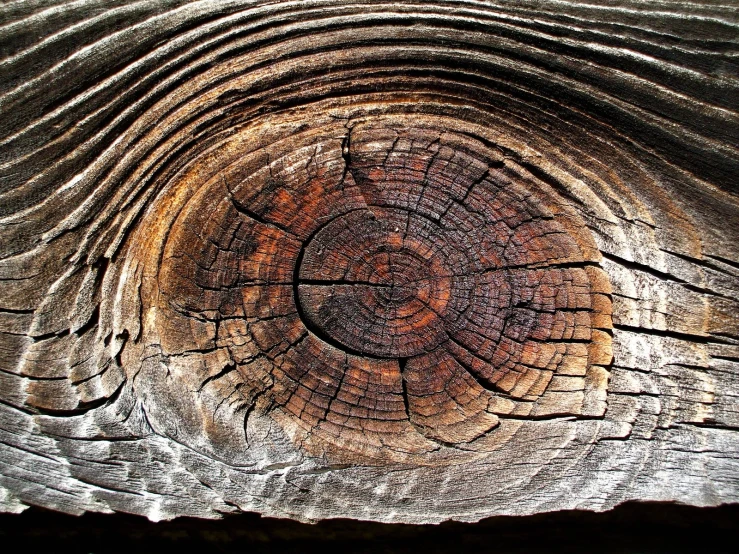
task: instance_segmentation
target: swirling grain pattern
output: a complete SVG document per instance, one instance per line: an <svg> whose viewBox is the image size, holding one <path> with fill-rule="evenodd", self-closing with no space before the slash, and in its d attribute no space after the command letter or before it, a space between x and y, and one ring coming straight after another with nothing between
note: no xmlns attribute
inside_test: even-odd
<svg viewBox="0 0 739 554"><path fill-rule="evenodd" d="M631 498L708 505L739 501L739 154L738 9L731 2L409 1L17 1L0 6L0 509L17 512L32 504L71 513L125 511L158 520L184 515L210 518L241 510L305 520L339 517L418 523L577 508L602 511Z"/></svg>

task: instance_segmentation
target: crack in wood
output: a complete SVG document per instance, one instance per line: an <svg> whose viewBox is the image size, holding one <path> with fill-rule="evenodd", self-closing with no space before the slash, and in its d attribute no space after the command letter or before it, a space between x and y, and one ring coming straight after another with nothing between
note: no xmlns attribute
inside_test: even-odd
<svg viewBox="0 0 739 554"><path fill-rule="evenodd" d="M0 74L0 509L19 510L30 504L77 513L87 510L125 511L162 519L185 515L213 517L240 510L307 519L354 517L419 523L566 508L607 509L624 500L658 498L705 505L737 500L739 346L739 206L735 188L736 82L727 77L738 24L729 7L702 3L665 5L634 18L633 5L617 0L605 10L567 1L550 6L509 3L357 3L329 2L150 3L101 10L64 2L49 11L20 2L0 9L6 55Z"/></svg>

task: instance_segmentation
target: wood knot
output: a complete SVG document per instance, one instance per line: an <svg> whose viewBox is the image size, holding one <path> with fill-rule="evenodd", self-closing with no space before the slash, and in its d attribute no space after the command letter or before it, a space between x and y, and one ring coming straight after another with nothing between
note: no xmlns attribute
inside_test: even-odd
<svg viewBox="0 0 739 554"><path fill-rule="evenodd" d="M172 225L158 277L156 340L166 355L196 356L185 365L205 369L186 376L203 389L203 382L224 376L211 368L214 355L231 379L217 394L230 399L238 389L236 407L249 417L270 416L309 452L349 458L396 459L447 449L495 434L502 418L601 416L605 408L606 369L610 361L610 291L589 233L574 212L566 208L549 186L477 139L430 125L367 120L338 136L333 126L268 146L217 171L186 204Z"/></svg>
<svg viewBox="0 0 739 554"><path fill-rule="evenodd" d="M444 241L445 236L441 228L409 211L379 208L351 212L329 221L306 246L297 268L296 299L305 322L323 340L351 353L384 358L404 358L431 351L446 339L443 318L458 315L461 307L450 306L450 301L460 294L461 280L465 280L464 268L456 266L460 252Z"/></svg>

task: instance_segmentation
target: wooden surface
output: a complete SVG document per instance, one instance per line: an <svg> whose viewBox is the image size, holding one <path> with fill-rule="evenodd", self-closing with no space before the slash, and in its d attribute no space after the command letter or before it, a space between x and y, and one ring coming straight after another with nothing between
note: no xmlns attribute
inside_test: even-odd
<svg viewBox="0 0 739 554"><path fill-rule="evenodd" d="M739 501L739 257L737 4L612 2L602 6L569 2L58 2L40 0L2 4L0 23L0 509L16 513L31 505L71 513L120 511L159 520L182 516L212 518L242 510L308 521L340 517L390 522L425 523L576 509L602 511L632 499L710 506Z"/></svg>

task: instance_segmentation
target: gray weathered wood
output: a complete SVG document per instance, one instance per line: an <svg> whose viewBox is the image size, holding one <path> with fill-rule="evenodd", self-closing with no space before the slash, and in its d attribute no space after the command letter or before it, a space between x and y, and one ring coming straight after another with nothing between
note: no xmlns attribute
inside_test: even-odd
<svg viewBox="0 0 739 554"><path fill-rule="evenodd" d="M123 511L161 520L184 515L211 518L242 510L309 521L337 517L416 523L570 509L605 510L628 500L674 501L703 507L739 501L739 145L737 3L616 1L601 5L565 1L305 2L145 0L134 2L15 0L0 6L0 510L18 513L31 504L70 513ZM459 380L444 380L444 399L424 404L428 388L438 385L445 358L414 358L401 338L390 348L369 348L370 332L356 337L321 320L332 306L320 273L306 271L281 301L248 296L245 281L277 283L292 270L275 266L310 245L317 228L334 215L326 190L359 190L366 205L375 188L418 179L424 183L409 212L433 213L459 249L484 250L483 221L525 218L512 229L509 251L527 262L506 272L513 295L529 290L524 271L561 269L570 300L550 309L573 334L569 337L511 340L518 380L512 384L461 365L492 364L484 352L459 348ZM339 360L341 378L327 378L321 417L291 411L289 384L323 378L307 357L311 343ZM350 359L367 365L367 392L400 413L399 419L336 415L359 407L347 398ZM528 309L532 321L548 310L540 281L526 301L492 300L496 309ZM268 228L277 240L257 239L234 261L231 243ZM288 315L294 323L268 345L261 325ZM434 189L468 192L424 208ZM479 203L499 201L500 216L473 207L480 184ZM463 205L470 228L450 224ZM396 376L392 391L379 381L379 374ZM332 276L333 293L347 283ZM524 344L541 354L524 358ZM322 184L298 195L305 182Z"/></svg>

